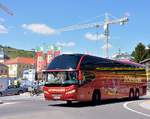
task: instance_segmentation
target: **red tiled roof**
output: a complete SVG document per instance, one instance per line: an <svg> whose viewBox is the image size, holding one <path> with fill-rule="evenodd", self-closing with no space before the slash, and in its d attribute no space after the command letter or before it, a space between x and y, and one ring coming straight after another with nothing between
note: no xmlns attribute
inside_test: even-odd
<svg viewBox="0 0 150 119"><path fill-rule="evenodd" d="M33 65L34 63L34 59L32 58L20 57L16 57L18 58L6 60L5 63L5 64L9 65L7 64L29 64Z"/></svg>

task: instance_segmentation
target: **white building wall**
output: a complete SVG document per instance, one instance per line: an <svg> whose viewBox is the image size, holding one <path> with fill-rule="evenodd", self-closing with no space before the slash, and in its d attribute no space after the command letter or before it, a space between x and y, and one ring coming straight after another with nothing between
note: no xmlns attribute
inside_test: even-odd
<svg viewBox="0 0 150 119"><path fill-rule="evenodd" d="M35 69L27 69L29 70L25 70L23 73L23 78L26 79L27 79L32 82L35 81Z"/></svg>
<svg viewBox="0 0 150 119"><path fill-rule="evenodd" d="M12 65L7 65L9 68L9 77L13 77L13 78L17 77L17 71L18 65L16 64L10 64Z"/></svg>

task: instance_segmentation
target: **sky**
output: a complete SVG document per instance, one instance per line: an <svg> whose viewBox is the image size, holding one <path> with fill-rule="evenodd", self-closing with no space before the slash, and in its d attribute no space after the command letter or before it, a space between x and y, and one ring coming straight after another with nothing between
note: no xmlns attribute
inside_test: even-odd
<svg viewBox="0 0 150 119"><path fill-rule="evenodd" d="M121 52L126 52L131 53L139 42L141 42L146 45L150 44L150 22L149 24L150 18L149 12L150 10L150 0L0 0L1 5L2 4L12 11L14 15L11 16L4 12L5 11L0 10L0 44L20 49L31 50L43 45L58 45L62 47L62 53L87 53L103 57L105 57L106 42L103 37L103 27L98 28L94 28L75 30L63 32L57 32L58 30L67 26L78 24L89 23L93 23L97 22L102 23L104 20L104 14L107 13L109 14L109 19L112 20L118 19L125 16L129 16L129 21L123 26L116 24L110 25L109 30L110 34L109 41L109 55L110 57L119 51L119 47L121 50Z"/></svg>

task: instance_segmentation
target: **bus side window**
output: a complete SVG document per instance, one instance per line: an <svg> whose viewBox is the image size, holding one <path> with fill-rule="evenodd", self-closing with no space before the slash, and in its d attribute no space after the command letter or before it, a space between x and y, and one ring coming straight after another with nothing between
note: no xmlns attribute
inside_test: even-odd
<svg viewBox="0 0 150 119"><path fill-rule="evenodd" d="M83 74L83 80L87 82L89 82L95 79L95 74L92 72L88 71L84 71Z"/></svg>

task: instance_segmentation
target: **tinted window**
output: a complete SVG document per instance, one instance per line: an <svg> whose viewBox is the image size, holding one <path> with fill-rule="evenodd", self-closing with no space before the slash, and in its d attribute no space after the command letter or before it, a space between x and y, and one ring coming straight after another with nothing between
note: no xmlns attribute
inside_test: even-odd
<svg viewBox="0 0 150 119"><path fill-rule="evenodd" d="M85 56L82 61L80 67L80 69L94 69L96 62L93 60L97 60L96 59L90 56Z"/></svg>
<svg viewBox="0 0 150 119"><path fill-rule="evenodd" d="M85 80L89 81L95 79L95 74L92 72L87 71L83 71L83 80Z"/></svg>
<svg viewBox="0 0 150 119"><path fill-rule="evenodd" d="M57 57L49 64L47 69L49 70L62 69L70 69L68 68L76 69L77 66L80 59L82 55L61 55Z"/></svg>
<svg viewBox="0 0 150 119"><path fill-rule="evenodd" d="M88 70L92 70L96 68L97 67L107 67L105 68L109 67L113 67L111 68L118 67L118 68L125 67L123 68L131 67L135 67L132 65L127 64L120 62L116 61L103 58L92 56L85 56L83 60L82 61L80 69L84 70L84 69Z"/></svg>
<svg viewBox="0 0 150 119"><path fill-rule="evenodd" d="M113 61L102 58L91 56L85 56L81 64L81 69L94 69L99 66L100 67L107 67L111 66L112 62Z"/></svg>

